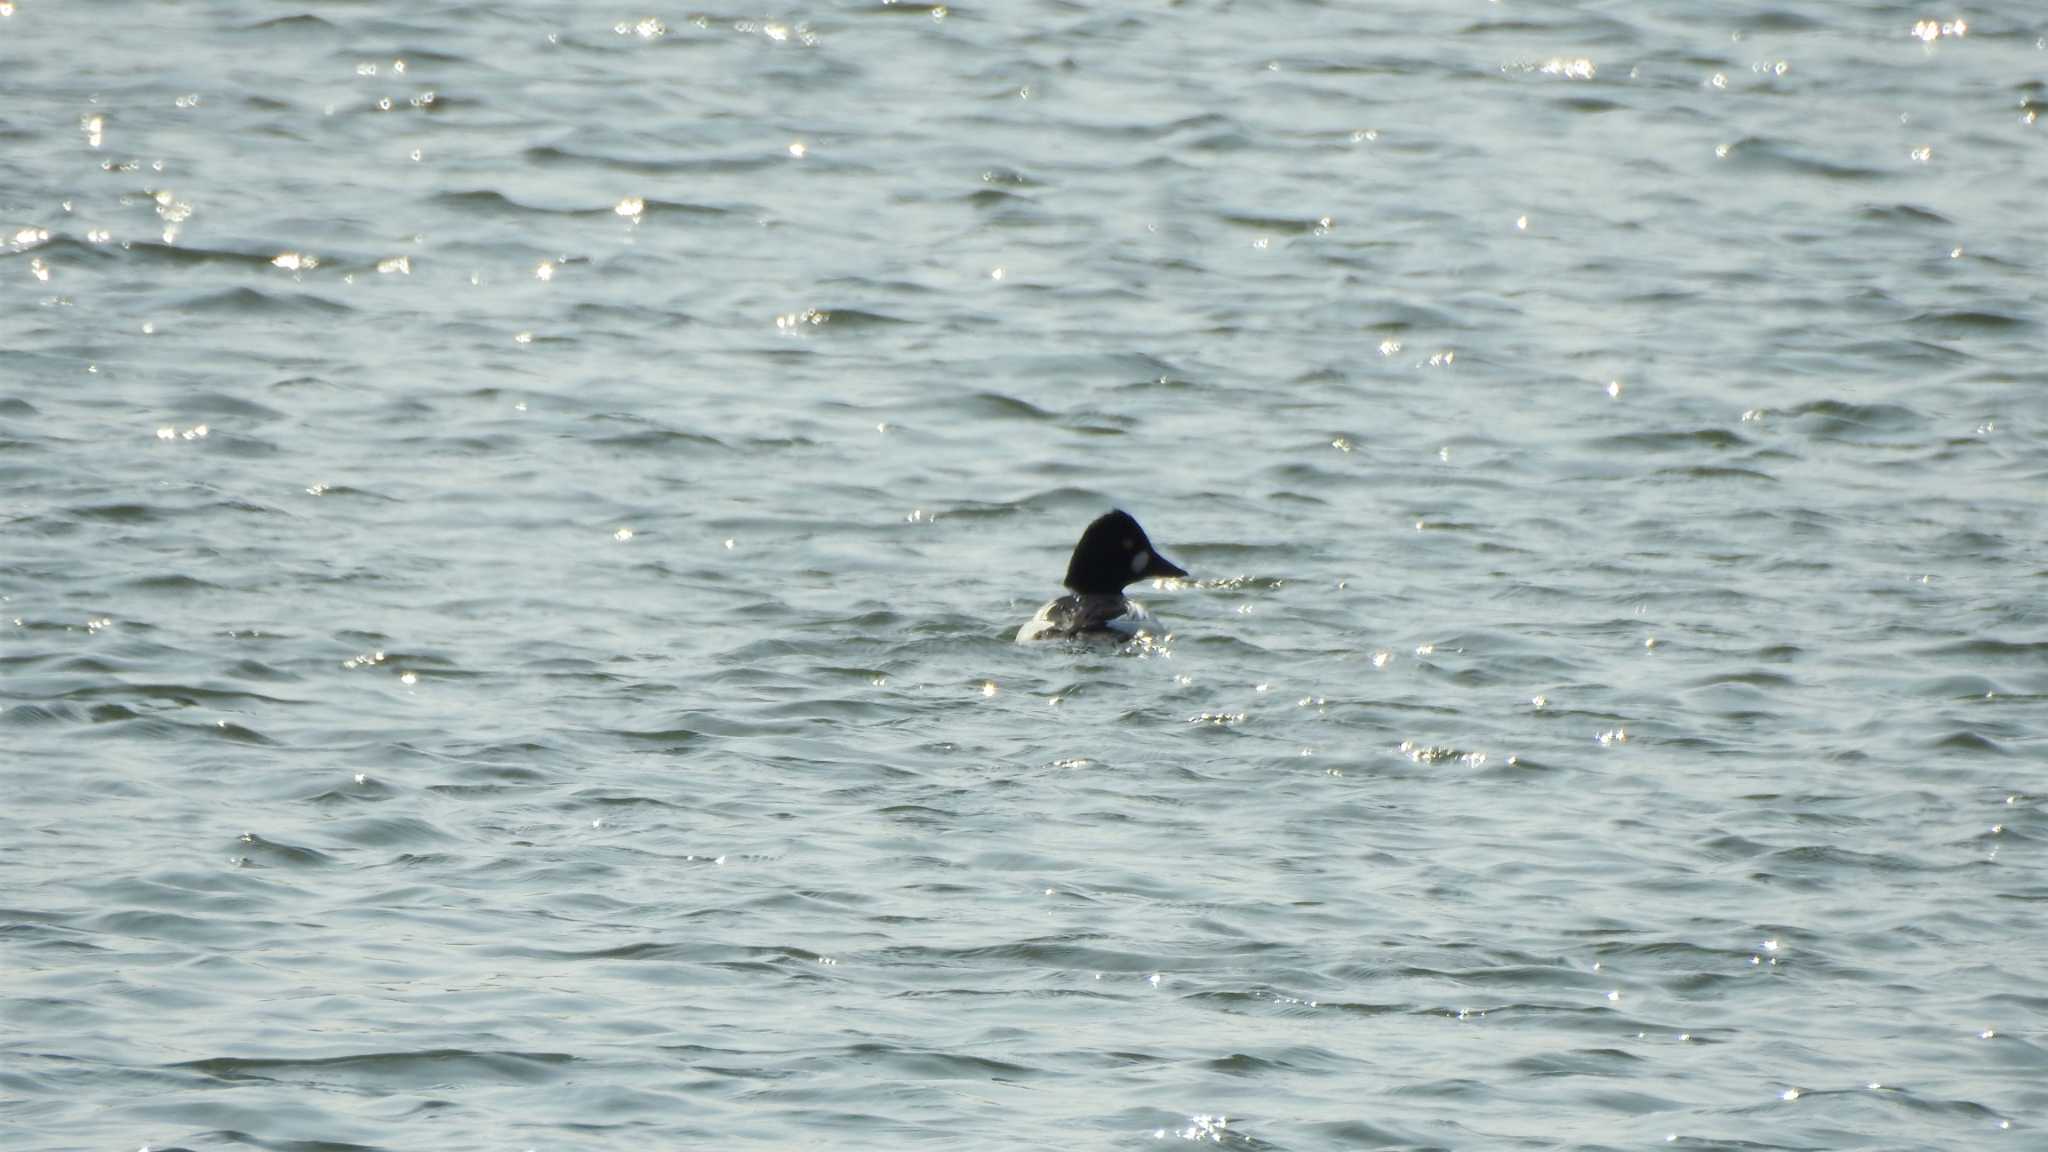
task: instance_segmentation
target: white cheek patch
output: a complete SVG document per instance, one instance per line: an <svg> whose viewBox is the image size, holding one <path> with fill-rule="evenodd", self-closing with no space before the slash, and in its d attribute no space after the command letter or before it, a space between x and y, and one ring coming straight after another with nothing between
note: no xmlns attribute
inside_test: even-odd
<svg viewBox="0 0 2048 1152"><path fill-rule="evenodd" d="M1141 573L1150 564L1151 556L1147 551L1140 550L1132 557L1131 570L1134 574Z"/></svg>

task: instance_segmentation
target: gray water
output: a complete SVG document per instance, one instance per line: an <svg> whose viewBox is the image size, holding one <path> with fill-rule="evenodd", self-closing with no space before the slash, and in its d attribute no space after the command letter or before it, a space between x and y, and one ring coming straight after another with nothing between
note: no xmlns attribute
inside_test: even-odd
<svg viewBox="0 0 2048 1152"><path fill-rule="evenodd" d="M2048 359L2043 358L2048 12L1849 3L852 3L788 10L468 3L7 3L0 24L0 1144L9 1149L1140 1148L1189 1139L1243 1148L2048 1148L2048 613ZM1139 590L1164 632L1131 648L1013 643L1089 518L1127 506L1193 579Z"/></svg>

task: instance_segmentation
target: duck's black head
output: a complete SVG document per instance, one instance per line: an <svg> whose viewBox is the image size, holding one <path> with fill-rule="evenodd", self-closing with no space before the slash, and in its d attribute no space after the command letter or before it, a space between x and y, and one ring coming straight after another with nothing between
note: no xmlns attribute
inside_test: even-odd
<svg viewBox="0 0 2048 1152"><path fill-rule="evenodd" d="M1073 552L1064 584L1078 594L1120 594L1126 586L1136 580L1155 577L1185 577L1187 572L1159 555L1136 520L1122 510L1114 510L1093 521L1082 535Z"/></svg>

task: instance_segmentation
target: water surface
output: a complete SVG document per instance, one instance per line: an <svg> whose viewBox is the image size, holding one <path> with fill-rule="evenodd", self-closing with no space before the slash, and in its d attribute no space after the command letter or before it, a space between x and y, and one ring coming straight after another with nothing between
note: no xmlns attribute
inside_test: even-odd
<svg viewBox="0 0 2048 1152"><path fill-rule="evenodd" d="M1811 0L1639 13L1604 4L838 4L782 13L478 4L14 3L0 14L0 764L0 1127L10 1148L1138 1147L1173 1139L1262 1148L2024 1148L2048 1111L2042 766L2048 754L2041 104L2048 19ZM1012 644L1088 519L1124 505L1194 579L1139 589L1164 631L1135 648Z"/></svg>

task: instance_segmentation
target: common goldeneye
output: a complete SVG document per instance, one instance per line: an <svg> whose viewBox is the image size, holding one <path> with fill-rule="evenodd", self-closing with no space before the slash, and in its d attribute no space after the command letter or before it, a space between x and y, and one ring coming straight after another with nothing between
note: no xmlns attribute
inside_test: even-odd
<svg viewBox="0 0 2048 1152"><path fill-rule="evenodd" d="M1015 639L1019 642L1070 637L1093 633L1135 634L1151 621L1143 606L1124 597L1123 588L1137 580L1156 577L1186 577L1188 572L1159 555L1136 520L1122 510L1114 510L1093 521L1083 533L1072 554L1063 584L1074 593L1051 601L1019 629Z"/></svg>

